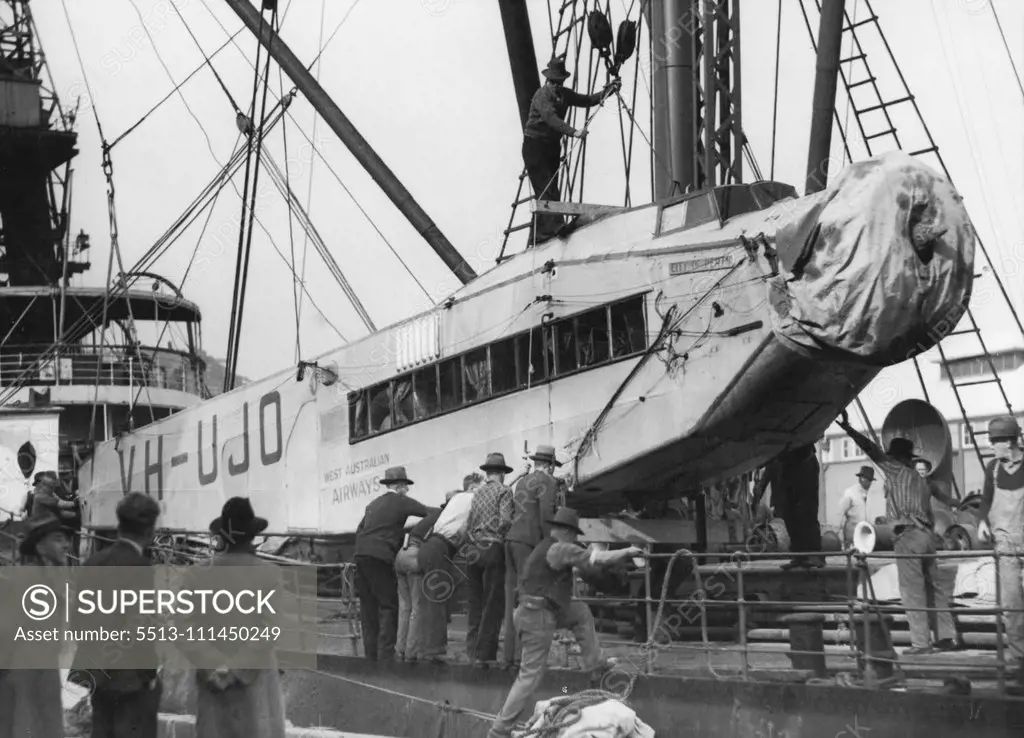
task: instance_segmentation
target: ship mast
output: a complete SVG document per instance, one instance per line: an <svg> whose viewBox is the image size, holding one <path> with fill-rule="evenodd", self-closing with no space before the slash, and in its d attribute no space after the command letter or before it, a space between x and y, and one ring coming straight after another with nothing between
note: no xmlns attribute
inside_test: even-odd
<svg viewBox="0 0 1024 738"><path fill-rule="evenodd" d="M654 199L659 200L690 190L742 181L742 160L745 138L742 134L740 60L740 21L738 0L648 0L642 4L651 37Z"/></svg>
<svg viewBox="0 0 1024 738"><path fill-rule="evenodd" d="M832 130L839 73L845 6L845 0L830 0L822 4L819 27L817 56L807 168L805 194L810 194L824 190L828 180Z"/></svg>
<svg viewBox="0 0 1024 738"><path fill-rule="evenodd" d="M459 280L465 284L478 276L390 169L377 154L321 86L317 80L269 25L261 22L260 12L247 0L225 0L249 29L353 155Z"/></svg>

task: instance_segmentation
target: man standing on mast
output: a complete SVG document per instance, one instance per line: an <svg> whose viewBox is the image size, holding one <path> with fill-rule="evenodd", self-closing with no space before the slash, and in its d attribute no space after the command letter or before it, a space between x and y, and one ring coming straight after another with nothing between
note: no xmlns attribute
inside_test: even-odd
<svg viewBox="0 0 1024 738"><path fill-rule="evenodd" d="M554 57L542 72L547 81L533 96L525 128L522 154L536 199L555 201L560 199L558 177L561 155L561 139L563 135L583 139L587 134L586 126L577 131L565 122L564 118L569 106L587 108L601 103L607 95L620 90L621 80L615 79L596 94L583 95L564 87L564 81L571 76L565 66L565 57ZM534 245L556 236L563 223L561 215L538 215Z"/></svg>

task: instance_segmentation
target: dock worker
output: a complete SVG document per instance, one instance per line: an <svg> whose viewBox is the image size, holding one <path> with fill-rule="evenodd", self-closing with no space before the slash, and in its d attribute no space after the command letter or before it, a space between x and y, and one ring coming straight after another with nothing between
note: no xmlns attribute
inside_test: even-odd
<svg viewBox="0 0 1024 738"><path fill-rule="evenodd" d="M869 522L867 506L870 489L875 479L875 469L869 465L862 465L856 476L857 482L844 491L837 508L836 519L842 537L844 549L853 545L853 534L859 522Z"/></svg>
<svg viewBox="0 0 1024 738"><path fill-rule="evenodd" d="M998 557L998 573L1002 607L1008 611L1005 616L1009 664L1018 669L1017 683L1006 691L1017 695L1024 694L1024 558L1024 492L1024 452L1020 441L1021 427L1013 416L1005 416L990 420L987 435L996 457L986 466L981 505L978 510L979 532L983 538L993 537L996 551L1006 555Z"/></svg>
<svg viewBox="0 0 1024 738"><path fill-rule="evenodd" d="M533 96L524 132L522 154L536 200L560 201L558 178L561 155L561 140L563 135L583 139L588 134L585 127L578 130L566 123L564 118L569 106L585 108L600 104L605 97L621 88L621 80L615 79L594 95L583 95L565 87L564 83L571 75L566 69L564 56L552 58L542 73L547 80ZM534 243L540 243L556 235L564 222L559 214L538 215Z"/></svg>
<svg viewBox="0 0 1024 738"><path fill-rule="evenodd" d="M454 558L463 542L476 487L472 477L466 477L462 490L453 490L446 495L446 502L431 531L418 552L418 562L423 576L422 585L423 595L418 626L419 658L436 662L444 661L447 654L447 636L448 614L451 599L455 593Z"/></svg>
<svg viewBox="0 0 1024 738"><path fill-rule="evenodd" d="M131 645L131 658L124 659L149 668L120 669L108 667L105 643L82 643L77 647L69 680L89 689L92 712L92 735L98 738L156 738L159 729L158 716L162 687L157 668L157 651L154 643L136 642ZM148 495L133 491L120 500L115 511L118 525L116 542L87 558L84 564L89 567L105 566L120 567L148 567L153 565L147 550L152 546L160 513L159 503ZM142 586L146 579L152 583L152 574L141 575L135 586Z"/></svg>
<svg viewBox="0 0 1024 738"><path fill-rule="evenodd" d="M523 477L514 488L512 520L506 535L505 563L506 567L506 604L504 654L507 663L518 663L518 644L512 616L516 603L516 594L528 558L535 546L550 536L550 523L559 505L559 481L554 475L555 468L561 466L553 446L541 444L529 458L535 465L534 471Z"/></svg>
<svg viewBox="0 0 1024 738"><path fill-rule="evenodd" d="M939 582L937 561L929 556L937 552L933 531L934 520L931 508L931 493L926 482L914 469L914 444L910 439L899 437L891 439L886 452L850 426L845 410L837 423L885 475L884 490L886 502L886 517L896 536L894 547L895 553L920 556L921 558L899 558L896 562L899 588L907 616L912 645L903 651L904 655L916 655L957 649L957 633L949 607L948 594ZM931 644L932 619L927 608L935 608L934 623L937 639Z"/></svg>
<svg viewBox="0 0 1024 738"><path fill-rule="evenodd" d="M490 454L480 469L486 474L486 482L474 493L468 524L468 540L463 552L467 562L468 592L468 613L467 654L472 664L480 665L496 660L500 632L505 612L505 564L504 545L506 532L511 524L513 512L511 489L504 483L506 475L513 472L501 453Z"/></svg>
<svg viewBox="0 0 1024 738"><path fill-rule="evenodd" d="M934 481L928 478L933 469L933 465L929 460L922 457L915 458L914 467L918 474L928 481L929 489L933 498L941 502L952 510L957 509L958 505L957 500L947 493Z"/></svg>
<svg viewBox="0 0 1024 738"><path fill-rule="evenodd" d="M519 603L515 611L515 626L522 638L522 659L517 677L499 714L492 725L486 738L508 738L516 720L524 710L545 675L551 645L556 629L571 629L580 648L583 670L590 672L592 683L600 674L601 656L593 616L585 603L573 599L573 567L590 568L615 564L641 554L641 549L634 546L614 551L601 551L585 548L577 542L581 533L577 511L562 506L550 522L548 536L536 546L526 563Z"/></svg>
<svg viewBox="0 0 1024 738"><path fill-rule="evenodd" d="M782 569L824 567L822 556L807 556L807 552L821 552L821 533L818 518L820 470L813 443L784 451L767 465L759 484L762 489L754 495L759 499L765 485L771 485L771 501L776 513L785 523L790 539L790 550L797 553L789 563L783 565Z"/></svg>
<svg viewBox="0 0 1024 738"><path fill-rule="evenodd" d="M354 557L356 568L356 588L360 603L360 613L366 658L370 660L389 661L394 659L398 624L398 585L394 567L395 559L403 540L404 527L408 518L413 516L426 517L433 509L407 496L409 488L414 482L408 478L404 466L386 468L384 477L378 481L387 488L386 492L369 503L356 532Z"/></svg>

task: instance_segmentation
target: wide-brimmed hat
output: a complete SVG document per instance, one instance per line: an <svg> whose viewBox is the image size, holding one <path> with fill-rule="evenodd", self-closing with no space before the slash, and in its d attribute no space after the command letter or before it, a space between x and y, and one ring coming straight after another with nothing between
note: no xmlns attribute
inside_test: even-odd
<svg viewBox="0 0 1024 738"><path fill-rule="evenodd" d="M505 459L502 453L489 453L486 460L479 468L484 472L493 471L507 473L513 472L513 469L506 464Z"/></svg>
<svg viewBox="0 0 1024 738"><path fill-rule="evenodd" d="M1018 422L1013 416L1005 416L992 419L988 425L988 433L989 441L997 440L1014 439L1019 437L1021 430Z"/></svg>
<svg viewBox="0 0 1024 738"><path fill-rule="evenodd" d="M255 515L250 499L241 497L232 497L224 503L221 515L210 523L209 529L212 533L221 535L230 541L236 539L241 539L254 537L265 530L268 525L268 521Z"/></svg>
<svg viewBox="0 0 1024 738"><path fill-rule="evenodd" d="M387 486L401 484L411 485L415 483L407 477L406 471L404 466L391 467L386 469L384 477L379 480L380 484Z"/></svg>
<svg viewBox="0 0 1024 738"><path fill-rule="evenodd" d="M561 507L556 512L554 516L550 521L550 525L563 527L574 531L578 534L582 535L583 531L579 528L579 517L576 511L567 507Z"/></svg>
<svg viewBox="0 0 1024 738"><path fill-rule="evenodd" d="M564 81L572 75L565 69L565 56L553 57L549 62L548 66L541 73L548 79Z"/></svg>
<svg viewBox="0 0 1024 738"><path fill-rule="evenodd" d="M37 544L47 535L56 532L70 533L69 529L55 516L48 513L27 521L28 526L19 544L19 552L23 555L34 555Z"/></svg>
<svg viewBox="0 0 1024 738"><path fill-rule="evenodd" d="M887 454L894 456L908 458L914 457L914 445L911 440L903 437L895 437L890 440L888 445Z"/></svg>
<svg viewBox="0 0 1024 738"><path fill-rule="evenodd" d="M538 445L536 452L532 455L528 457L531 459L529 460L554 464L556 466L562 466L561 462L558 461L555 452L555 448L550 445Z"/></svg>
<svg viewBox="0 0 1024 738"><path fill-rule="evenodd" d="M864 478L870 481L875 481L875 472L873 466L863 465L855 476L859 477Z"/></svg>

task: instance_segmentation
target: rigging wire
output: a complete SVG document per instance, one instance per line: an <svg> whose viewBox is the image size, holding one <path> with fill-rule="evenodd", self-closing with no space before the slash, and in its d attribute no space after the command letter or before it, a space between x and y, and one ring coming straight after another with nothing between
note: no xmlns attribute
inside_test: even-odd
<svg viewBox="0 0 1024 738"><path fill-rule="evenodd" d="M109 146L104 135L95 99L92 92L81 55L77 37L67 7L66 0L62 0L62 6L69 30L84 83L91 102L91 107L103 149L103 159L102 166L107 184L108 218L110 228L111 254L116 254L122 272L121 258L118 241L118 232L114 200L115 192ZM108 260L108 274L103 305L103 320L100 327L101 339L101 352L105 344L107 309L111 290L112 266L112 255ZM126 303L131 327L134 339L135 323L130 298ZM96 408L94 403L91 421L91 433L94 432ZM142 367L142 358L138 342L133 342ZM60 337L56 343L58 348L63 342ZM96 380L98 392L99 375Z"/></svg>
<svg viewBox="0 0 1024 738"><path fill-rule="evenodd" d="M252 242L252 228L255 215L257 188L261 162L263 130L266 123L266 107L269 90L269 76L271 56L268 49L266 56L265 68L262 76L263 84L260 114L259 134L255 148L255 160L253 168L252 192L249 210L249 220L247 228L243 227L240 235L245 235L244 262L240 275L236 272L236 281L241 278L237 307L237 318L231 322L234 330L233 343L231 347L229 371L225 373L225 392L233 387L237 370L238 351L240 346L241 333ZM272 7L269 27L271 36L276 35L279 29L277 7L276 2ZM260 28L257 37L261 49L264 17L261 12ZM253 102L253 111L255 114L256 97L254 89ZM258 83L259 75L257 71L255 83Z"/></svg>
<svg viewBox="0 0 1024 738"><path fill-rule="evenodd" d="M997 10L995 6L995 2L990 1L988 4L991 10L1004 46L1010 64L1023 99L1024 99L1024 84L1018 71L999 18Z"/></svg>
<svg viewBox="0 0 1024 738"><path fill-rule="evenodd" d="M136 0L128 0L132 6L160 64L171 81L175 88L183 104L190 115L196 122L204 136L208 147L212 155L216 158L210 138L205 128L188 103L174 77L157 48L155 42L142 14L138 7ZM216 161L220 166L220 160Z"/></svg>
<svg viewBox="0 0 1024 738"><path fill-rule="evenodd" d="M288 202L289 206L288 227L292 276L292 286L295 322L295 359L296 363L300 361L302 356L301 349L301 329L299 317L299 293L296 274L296 268L295 241L293 227L293 217L294 209L290 199L291 191L289 186L288 191ZM285 171L284 175L286 186L290 179L290 168L288 151L287 126L285 122L281 125L285 163ZM283 71L278 66L279 86L283 97L284 91Z"/></svg>
<svg viewBox="0 0 1024 738"><path fill-rule="evenodd" d="M289 110L286 114L317 156L356 206L360 212L399 262L403 268L431 304L436 305L437 301L432 293L427 290L415 273L408 265L353 193L347 186L316 143L305 131ZM209 11L214 20L225 34L229 33L227 29L216 15ZM351 10L339 24L331 38L335 35L350 14ZM234 45L244 54L235 40ZM245 56L247 62L253 67L253 63ZM283 15L287 15L287 7Z"/></svg>
<svg viewBox="0 0 1024 738"><path fill-rule="evenodd" d="M135 123L114 139L110 146L112 148L136 129L153 113L178 92L182 87L202 70L208 64L239 35L247 28L243 26L211 54L205 59L208 59L198 66L163 98L158 102Z"/></svg>
<svg viewBox="0 0 1024 738"><path fill-rule="evenodd" d="M326 0L321 0L321 8L318 41L317 45L320 50L313 63L316 67L315 80L319 83L322 66L321 61L323 51L326 47L323 41L323 35L325 23ZM316 159L311 156L306 197L306 211L310 214L312 207L313 172ZM309 239L308 232L303 237L302 259L300 271L301 279L305 279ZM312 139L316 141L319 119L319 115L313 115ZM301 321L302 301L302 296L300 292L296 308L296 322ZM356 1L342 20L342 24L359 1ZM340 30L341 24L335 29L335 33Z"/></svg>
<svg viewBox="0 0 1024 738"><path fill-rule="evenodd" d="M781 46L782 14L782 0L778 0L775 65L774 80L773 112L772 119L771 154L769 181L770 180L774 181L776 154L777 130L777 120L779 93Z"/></svg>
<svg viewBox="0 0 1024 738"><path fill-rule="evenodd" d="M171 4L176 13L190 36L204 58L205 62L205 66L208 66L227 97L236 115L241 112L237 104L231 94L228 88L213 65L210 58L206 54L204 50L185 18L177 7L175 1L171 0Z"/></svg>

